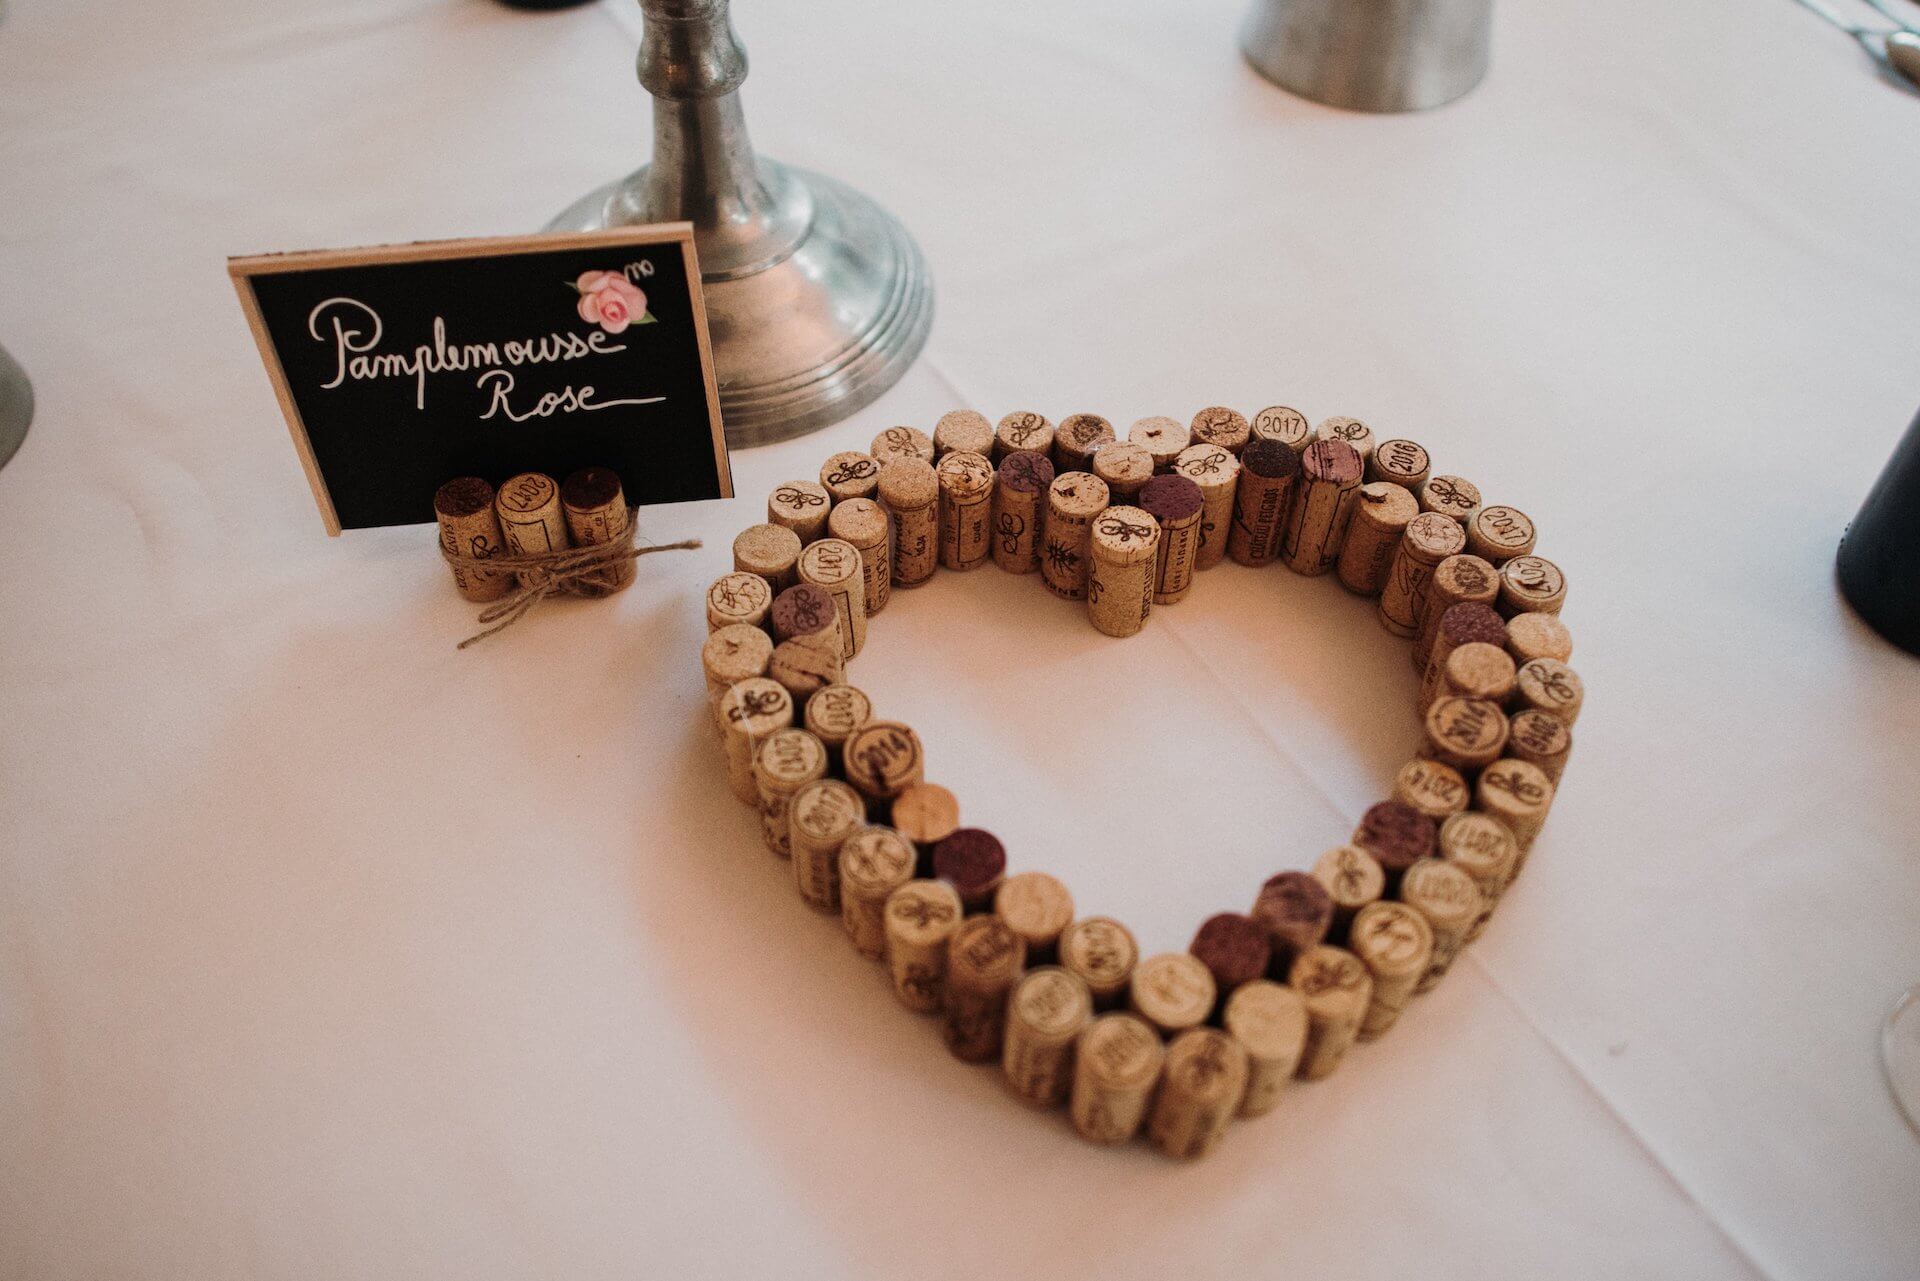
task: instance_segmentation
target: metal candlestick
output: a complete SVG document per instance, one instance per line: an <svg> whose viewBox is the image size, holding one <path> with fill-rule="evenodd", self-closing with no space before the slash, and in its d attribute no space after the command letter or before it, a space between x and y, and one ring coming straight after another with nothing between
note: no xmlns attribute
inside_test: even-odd
<svg viewBox="0 0 1920 1281"><path fill-rule="evenodd" d="M1364 112L1402 112L1436 107L1468 93L1483 78L1489 63L1492 0L1254 0L1242 31L1241 50L1255 70L1287 91L1331 106Z"/></svg>
<svg viewBox="0 0 1920 1281"><path fill-rule="evenodd" d="M868 197L832 179L755 157L737 92L747 73L746 56L730 24L729 0L640 0L645 25L638 60L639 81L653 97L653 163L584 197L549 224L549 230L581 230L680 219L694 224L727 438L736 448L768 443L824 427L873 401L902 375L924 345L932 315L932 285L918 248L901 225Z"/></svg>

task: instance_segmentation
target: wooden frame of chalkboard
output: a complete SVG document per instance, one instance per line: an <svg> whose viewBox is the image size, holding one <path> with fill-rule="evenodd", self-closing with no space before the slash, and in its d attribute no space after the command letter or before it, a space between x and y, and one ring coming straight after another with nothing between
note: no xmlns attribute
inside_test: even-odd
<svg viewBox="0 0 1920 1281"><path fill-rule="evenodd" d="M691 223L670 223L583 233L469 239L231 258L227 266L328 531L432 521L432 491L453 475L480 474L496 484L517 471L563 472L594 464L619 470L629 502L641 505L732 496L732 486Z"/></svg>

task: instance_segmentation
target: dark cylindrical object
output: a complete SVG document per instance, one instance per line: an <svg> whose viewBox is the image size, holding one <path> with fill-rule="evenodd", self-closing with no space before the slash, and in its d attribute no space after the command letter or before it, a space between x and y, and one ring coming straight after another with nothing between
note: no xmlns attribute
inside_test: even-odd
<svg viewBox="0 0 1920 1281"><path fill-rule="evenodd" d="M1920 415L1916 417L1840 542L1837 564L1840 589L1861 618L1892 643L1910 653L1920 655Z"/></svg>

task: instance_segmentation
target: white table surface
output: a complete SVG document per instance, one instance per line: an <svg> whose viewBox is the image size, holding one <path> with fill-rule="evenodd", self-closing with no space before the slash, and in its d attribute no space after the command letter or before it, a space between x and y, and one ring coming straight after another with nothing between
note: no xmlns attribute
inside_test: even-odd
<svg viewBox="0 0 1920 1281"><path fill-rule="evenodd" d="M453 651L472 623L421 527L325 538L223 269L226 254L531 229L586 188L645 159L646 103L629 75L638 24L623 3L534 17L471 0L15 0L0 27L0 333L37 381L39 421L0 481L0 1275L8 1278L775 1277L1909 1278L1920 1274L1920 1146L1892 1107L1876 1057L1877 1019L1920 969L1920 669L1854 621L1831 586L1834 543L1920 398L1920 102L1874 80L1851 44L1784 0L1502 0L1492 76L1453 108L1401 119L1335 114L1271 90L1234 55L1239 3L740 4L750 119L761 148L868 188L912 226L938 277L939 309L927 355L878 405L806 441L735 455L738 500L649 510L649 537L704 537L706 550L646 560L636 589L605 605L557 604L475 651ZM770 486L898 421L927 427L948 407L1139 416L1278 402L1365 418L1532 513L1574 584L1567 613L1590 694L1566 788L1524 879L1472 955L1391 1034L1193 1167L1087 1147L945 1053L764 852L700 725L700 593ZM854 670L883 711L916 724L969 816L1160 950L1342 837L1415 741L1404 653L1332 584L1227 565L1130 642L1108 642L1033 584L988 571L895 598Z"/></svg>

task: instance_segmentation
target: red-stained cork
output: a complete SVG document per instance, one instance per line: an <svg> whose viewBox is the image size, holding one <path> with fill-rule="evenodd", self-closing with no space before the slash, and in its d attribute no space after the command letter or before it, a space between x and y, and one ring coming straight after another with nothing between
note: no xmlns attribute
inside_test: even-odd
<svg viewBox="0 0 1920 1281"><path fill-rule="evenodd" d="M492 506L494 501L494 489L486 480L476 477L462 477L446 482L435 492L434 507L437 514L452 518L471 516Z"/></svg>
<svg viewBox="0 0 1920 1281"><path fill-rule="evenodd" d="M1176 522L1191 518L1199 512L1203 505L1203 495L1199 485L1184 475L1166 474L1154 477L1143 486L1135 500L1137 505L1163 523Z"/></svg>
<svg viewBox="0 0 1920 1281"><path fill-rule="evenodd" d="M1317 878L1304 871L1290 870L1274 875L1265 882L1256 898L1251 915L1266 931L1272 952L1272 964L1282 982L1293 958L1325 941L1335 915L1335 905L1327 889Z"/></svg>
<svg viewBox="0 0 1920 1281"><path fill-rule="evenodd" d="M1212 972L1221 1001L1235 989L1265 974L1270 960L1270 945L1266 928L1251 917L1236 913L1220 913L1210 917L1199 927L1188 951Z"/></svg>
<svg viewBox="0 0 1920 1281"><path fill-rule="evenodd" d="M785 589L776 596L771 607L771 618L776 638L781 641L813 638L834 628L837 623L836 607L831 595L811 584L802 583Z"/></svg>
<svg viewBox="0 0 1920 1281"><path fill-rule="evenodd" d="M1437 828L1433 821L1413 807L1402 802L1389 800L1377 803L1366 811L1354 833L1352 843L1369 852L1384 869L1390 885L1409 867L1420 859L1434 855L1437 845Z"/></svg>
<svg viewBox="0 0 1920 1281"><path fill-rule="evenodd" d="M1439 622L1439 639L1436 643L1441 652L1446 653L1459 646L1475 642L1482 642L1505 648L1507 624L1493 607L1479 602L1462 602L1446 608Z"/></svg>
<svg viewBox="0 0 1920 1281"><path fill-rule="evenodd" d="M1257 475L1270 479L1283 479L1297 475L1301 470L1301 456L1282 442L1261 438L1249 442L1240 455L1241 466Z"/></svg>
<svg viewBox="0 0 1920 1281"><path fill-rule="evenodd" d="M1002 843L988 831L976 828L960 828L934 845L932 856L934 876L952 885L970 912L990 906L993 893L1003 878L1006 866L1006 854Z"/></svg>
<svg viewBox="0 0 1920 1281"><path fill-rule="evenodd" d="M562 501L568 506L580 510L602 507L623 493L620 475L609 467L587 467L575 471L567 476L561 486Z"/></svg>
<svg viewBox="0 0 1920 1281"><path fill-rule="evenodd" d="M1319 439L1306 447L1300 458L1303 471L1310 480L1348 484L1359 484L1365 464L1359 453L1345 439Z"/></svg>
<svg viewBox="0 0 1920 1281"><path fill-rule="evenodd" d="M1024 493L1044 493L1050 486L1055 476L1054 464L1044 455L1029 449L1007 453L1001 462L998 471L998 480L1001 487Z"/></svg>

